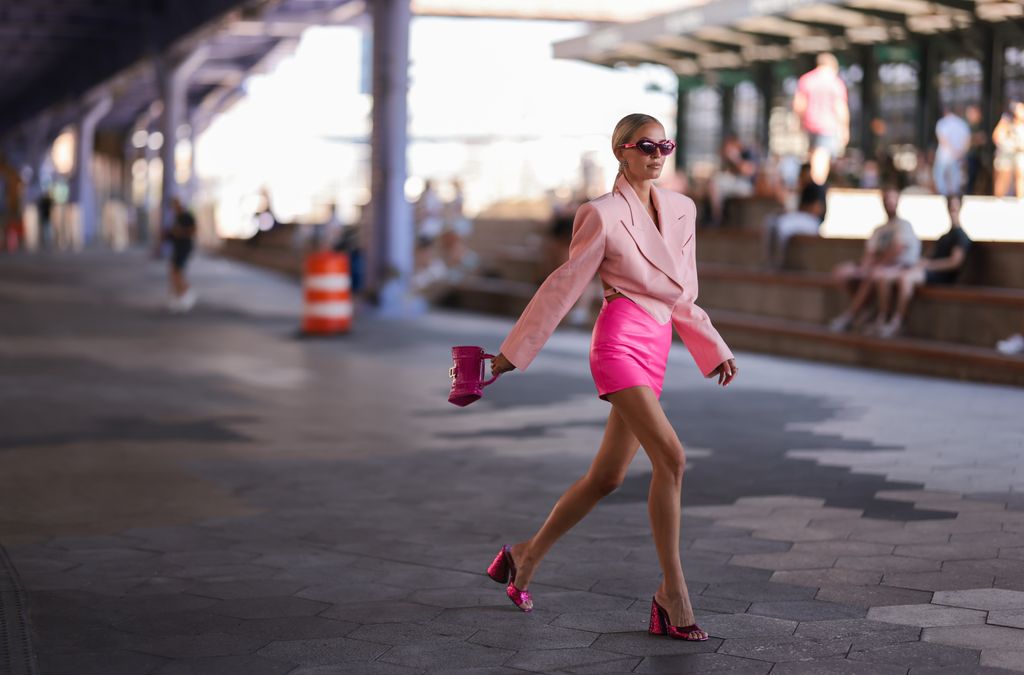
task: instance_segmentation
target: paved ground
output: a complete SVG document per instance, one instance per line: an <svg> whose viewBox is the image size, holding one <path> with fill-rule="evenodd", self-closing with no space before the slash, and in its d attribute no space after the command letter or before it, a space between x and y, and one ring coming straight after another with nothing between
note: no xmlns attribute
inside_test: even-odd
<svg viewBox="0 0 1024 675"><path fill-rule="evenodd" d="M741 355L742 378L724 392L701 379L682 348L673 349L664 404L687 446L690 460L684 494L683 557L700 622L715 637L700 645L647 636L648 604L659 577L646 517L647 461L640 455L626 484L558 545L535 579L535 613L519 613L482 572L501 544L530 534L560 492L588 465L609 407L595 397L586 362L587 334L558 333L529 373L504 377L479 404L460 410L445 403L450 344L498 345L510 322L441 312L403 323L360 318L357 332L343 340L297 340L299 292L290 282L215 260L199 260L195 270L202 302L189 317L159 312L164 270L138 255L89 254L78 257L0 258L0 554L0 671L29 672L28 637L41 673L302 673L753 673L966 673L1024 671L1024 391Z"/></svg>

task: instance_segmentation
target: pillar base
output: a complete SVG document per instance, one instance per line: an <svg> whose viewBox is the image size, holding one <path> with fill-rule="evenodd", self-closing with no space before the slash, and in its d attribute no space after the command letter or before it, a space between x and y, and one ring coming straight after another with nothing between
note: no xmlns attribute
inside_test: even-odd
<svg viewBox="0 0 1024 675"><path fill-rule="evenodd" d="M376 315L383 318L410 318L424 314L428 309L427 301L410 290L408 284L398 280L387 283L381 288L377 296L378 301L374 311Z"/></svg>

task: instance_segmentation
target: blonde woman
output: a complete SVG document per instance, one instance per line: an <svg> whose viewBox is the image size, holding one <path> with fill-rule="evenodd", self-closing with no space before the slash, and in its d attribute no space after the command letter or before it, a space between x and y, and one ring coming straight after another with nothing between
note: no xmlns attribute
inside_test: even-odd
<svg viewBox="0 0 1024 675"><path fill-rule="evenodd" d="M685 640L706 640L708 636L696 623L683 572L679 552L681 490L685 464L685 451L659 402L674 325L703 374L726 386L737 374L734 357L703 311L694 304L697 294L694 235L696 210L691 198L653 186L675 146L658 120L646 114L630 114L618 122L612 135L612 150L620 165L613 191L581 206L576 213L568 260L546 278L508 336L491 368L496 374L518 368L524 372L596 273L602 280L605 298L593 332L589 363L599 397L612 405L600 448L588 472L562 495L537 533L528 540L502 548L487 571L493 580L506 584L506 595L524 612L534 608L528 587L538 566L553 544L623 481L627 469L641 444L652 464L648 508L663 580L653 596L649 632Z"/></svg>
<svg viewBox="0 0 1024 675"><path fill-rule="evenodd" d="M993 133L993 141L996 146L996 154L994 160L994 195L1000 197L1007 196L1012 181L1015 188L1015 196L1019 199L1024 198L1024 102L1015 101L1010 104L1010 114L1003 114Z"/></svg>

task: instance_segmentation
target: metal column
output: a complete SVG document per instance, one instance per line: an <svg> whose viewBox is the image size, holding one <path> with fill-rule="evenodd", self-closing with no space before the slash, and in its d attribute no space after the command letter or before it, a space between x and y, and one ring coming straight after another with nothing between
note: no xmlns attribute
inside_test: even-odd
<svg viewBox="0 0 1024 675"><path fill-rule="evenodd" d="M981 42L988 45L983 58L982 95L983 128L987 130L994 129L1005 109L1003 75L1005 64L1005 42L1003 32L996 26L981 25L977 28L985 39Z"/></svg>
<svg viewBox="0 0 1024 675"><path fill-rule="evenodd" d="M675 167L678 171L686 171L687 137L687 127L688 99L689 89L684 87L681 80L677 85L676 135L676 141L677 147L674 159Z"/></svg>
<svg viewBox="0 0 1024 675"><path fill-rule="evenodd" d="M734 115L735 85L726 85L720 87L720 139L724 140L728 134L735 132L734 123Z"/></svg>
<svg viewBox="0 0 1024 675"><path fill-rule="evenodd" d="M935 39L923 38L918 44L919 49L917 111L917 144L919 148L925 149L934 142L934 127L941 113L939 110L940 104L938 98L939 81L938 62L938 49L939 45Z"/></svg>
<svg viewBox="0 0 1024 675"><path fill-rule="evenodd" d="M74 199L77 203L83 243L88 244L96 234L98 217L93 173L92 168L96 128L98 124L111 110L113 103L112 97L107 93L89 108L81 120L76 141L75 164Z"/></svg>
<svg viewBox="0 0 1024 675"><path fill-rule="evenodd" d="M775 91L775 78L770 64L762 63L757 67L756 84L762 101L761 116L758 129L758 139L765 157L770 154L770 123Z"/></svg>
<svg viewBox="0 0 1024 675"><path fill-rule="evenodd" d="M408 61L409 29L411 19L410 0L378 0L373 3L372 86L373 98L371 148L371 227L367 239L367 287L376 298L379 314L391 316L404 316L423 311L426 302L410 294L409 286L414 264L413 250L414 242L412 211L405 198L404 189L406 177Z"/></svg>
<svg viewBox="0 0 1024 675"><path fill-rule="evenodd" d="M867 45L860 50L860 61L864 72L861 84L861 119L860 140L865 159L882 159L877 156L877 141L873 127L873 122L878 115L877 96L877 80L878 66L876 61L873 46Z"/></svg>
<svg viewBox="0 0 1024 675"><path fill-rule="evenodd" d="M191 77L207 58L208 48L203 45L178 63L168 66L158 62L157 68L163 105L160 128L163 138L163 144L160 150L162 166L162 177L160 210L161 216L160 229L169 228L171 218L171 203L173 198L180 197L176 177L176 153L178 129L186 120L186 110L188 85Z"/></svg>

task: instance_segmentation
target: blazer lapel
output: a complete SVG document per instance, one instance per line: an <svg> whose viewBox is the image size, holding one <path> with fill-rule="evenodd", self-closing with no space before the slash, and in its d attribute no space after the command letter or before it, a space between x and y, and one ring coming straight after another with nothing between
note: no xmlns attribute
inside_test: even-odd
<svg viewBox="0 0 1024 675"><path fill-rule="evenodd" d="M641 252L648 261L668 276L681 287L683 286L677 264L677 255L673 255L667 244L666 238L674 239L675 231L679 229L675 220L679 215L669 212L657 197L653 197L659 207L659 216L665 236L660 233L652 219L632 188L623 176L619 176L616 182L616 188L626 201L629 207L629 222L621 221Z"/></svg>

